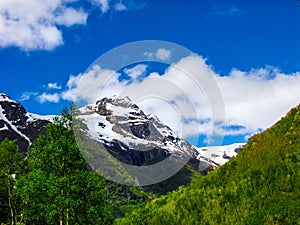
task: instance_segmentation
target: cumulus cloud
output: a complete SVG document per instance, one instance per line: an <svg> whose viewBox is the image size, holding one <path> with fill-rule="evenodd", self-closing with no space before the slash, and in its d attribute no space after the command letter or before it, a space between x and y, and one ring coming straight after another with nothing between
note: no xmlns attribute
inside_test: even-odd
<svg viewBox="0 0 300 225"><path fill-rule="evenodd" d="M205 95L201 91L203 90L198 85L190 74L202 76L201 80L203 88L207 85L205 82L210 82L211 72L210 67L207 66L204 59L198 56L190 56L181 60L172 66L162 75L156 73L152 73L141 81L133 79L119 81L120 74L113 71L103 69L98 66L94 66L89 72L75 76L71 76L68 83L68 90L62 93L62 98L76 102L83 100L89 103L94 102L102 97L115 95L128 96L142 108L145 112L157 115L160 119L171 127L178 135L186 137L204 132L206 134L212 130L206 128L212 125L212 121L206 119L211 117L210 106ZM127 73L131 75L131 78L136 78L146 71L146 65L138 65L130 69L126 69ZM149 96L151 101L146 101Z"/></svg>
<svg viewBox="0 0 300 225"><path fill-rule="evenodd" d="M163 48L158 49L156 52L145 52L144 55L150 59L155 60L155 59L164 61L168 61L171 57L171 51Z"/></svg>
<svg viewBox="0 0 300 225"><path fill-rule="evenodd" d="M35 92L26 92L24 93L23 93L19 99L21 101L25 101L29 100L32 96L36 96L39 94Z"/></svg>
<svg viewBox="0 0 300 225"><path fill-rule="evenodd" d="M118 11L122 11L127 10L127 7L121 2L117 3L115 6L115 10Z"/></svg>
<svg viewBox="0 0 300 225"><path fill-rule="evenodd" d="M171 56L171 52L168 50L160 48L160 50L159 48L156 54L156 58L162 60L169 60Z"/></svg>
<svg viewBox="0 0 300 225"><path fill-rule="evenodd" d="M48 83L47 88L50 89L55 89L60 90L62 87L57 84L59 83L56 82L54 83Z"/></svg>
<svg viewBox="0 0 300 225"><path fill-rule="evenodd" d="M96 64L91 70L86 73L83 73L75 76L71 75L67 84L68 89L64 91L61 95L62 99L69 100L74 102L78 102L82 101L90 103L95 101L102 96L102 97L106 96L110 96L114 93L121 90L125 85L125 83L118 80L120 74L112 70L103 69Z"/></svg>
<svg viewBox="0 0 300 225"><path fill-rule="evenodd" d="M138 77L142 75L146 72L147 66L143 64L138 64L140 65L137 65L132 68L128 68L124 69L124 72L133 79L137 79Z"/></svg>
<svg viewBox="0 0 300 225"><path fill-rule="evenodd" d="M93 8L100 8L103 14L110 10L120 11L125 10L129 10L131 9L121 2L116 4L114 1L104 0L94 0L86 1L83 5L83 1L77 0L0 0L0 48L4 48L13 46L25 51L44 50L52 50L57 47L64 44L63 35L62 36L63 28L61 27L70 27L74 25L86 25L89 12L84 9L87 3L97 6ZM82 9L77 6L82 4ZM76 2L81 3L75 5Z"/></svg>
<svg viewBox="0 0 300 225"><path fill-rule="evenodd" d="M41 1L37 0L24 1L20 0L2 0L0 3L0 47L16 46L24 50L34 50L38 49L47 50L51 50L58 46L63 44L62 32L59 30L58 25L69 27L76 24L86 25L87 13L80 9L73 8L67 4L70 2L66 0L45 0Z"/></svg>
<svg viewBox="0 0 300 225"><path fill-rule="evenodd" d="M218 83L222 91L225 103L227 120L228 124L242 125L246 127L248 132L253 132L259 129L265 129L281 118L290 108L296 106L300 101L300 72L292 74L287 74L281 73L278 69L270 67L254 70L249 72L245 72L235 69L227 76L217 76Z"/></svg>
<svg viewBox="0 0 300 225"><path fill-rule="evenodd" d="M121 74L115 71L102 68L96 65L88 72L70 76L66 90L58 95L45 95L39 96L41 102L48 100L54 102L59 100L59 95L63 99L78 102L84 101L87 103L91 103L106 96L118 95L123 96L128 96L135 102L147 113L155 114L179 135L186 138L196 135L241 135L248 136L272 125L300 102L300 72L289 74L282 73L279 69L269 66L262 68L245 71L234 69L228 74L224 76L216 73L207 63L205 59L197 55L190 55L173 64L162 74L154 72L142 77L144 79L132 79L128 80L120 79ZM139 77L141 73L145 73L146 67L142 65L138 65L126 71L133 78ZM221 112L223 103L225 108L225 118ZM221 97L217 95L219 90Z"/></svg>
<svg viewBox="0 0 300 225"><path fill-rule="evenodd" d="M107 12L109 8L109 4L108 0L92 0L92 3L96 5L100 6L101 10L103 13Z"/></svg>
<svg viewBox="0 0 300 225"><path fill-rule="evenodd" d="M57 93L52 94L42 93L41 95L37 96L37 100L41 103L50 102L55 103L59 102L60 98L60 95Z"/></svg>
<svg viewBox="0 0 300 225"><path fill-rule="evenodd" d="M25 92L20 96L19 100L21 101L25 101L30 100L33 96L38 102L43 103L48 102L57 103L59 102L61 94L59 93L48 93L44 92L41 94L38 92ZM62 89L62 87L56 82L52 83L49 83L46 85L41 86L43 87L44 91L57 91Z"/></svg>

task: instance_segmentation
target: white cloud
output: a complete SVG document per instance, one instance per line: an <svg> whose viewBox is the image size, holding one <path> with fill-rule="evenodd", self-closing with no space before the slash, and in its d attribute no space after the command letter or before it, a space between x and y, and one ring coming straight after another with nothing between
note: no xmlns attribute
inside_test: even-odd
<svg viewBox="0 0 300 225"><path fill-rule="evenodd" d="M272 69L269 68L265 69L253 70L249 72L243 72L238 70L234 70L227 76L222 77L218 76L217 79L223 94L226 107L226 114L228 123L245 126L249 132L254 132L260 128L264 129L270 126L278 120L292 107L296 106L300 101L300 73L290 74L286 74L280 73L276 68ZM265 78L272 75L273 79Z"/></svg>
<svg viewBox="0 0 300 225"><path fill-rule="evenodd" d="M118 11L122 11L127 10L127 7L121 2L117 3L115 6L115 10Z"/></svg>
<svg viewBox="0 0 300 225"><path fill-rule="evenodd" d="M209 135L212 131L212 125L216 124L214 134L222 135L225 131L225 135L248 135L270 126L280 119L286 113L300 102L300 72L289 74L281 73L279 69L268 66L258 69L253 69L247 72L234 69L226 76L219 76L206 62L204 58L196 55L192 55L182 59L178 62L171 65L163 75L152 73L142 80L136 81L119 80L120 73L95 66L89 72L70 77L68 84L68 89L61 94L62 98L76 102L84 100L89 103L93 102L103 97L115 95L128 96L134 101L147 113L155 114L181 136L186 137L201 134ZM218 84L224 103L226 116L225 121L219 113L214 114L213 110L218 111L222 110L221 104L212 104L217 97L214 87L214 81ZM132 77L139 76L144 69L137 66L128 70Z"/></svg>
<svg viewBox="0 0 300 225"><path fill-rule="evenodd" d="M60 99L60 95L58 93L50 94L44 93L42 94L38 96L37 95L37 100L41 103L50 102L55 103L59 102Z"/></svg>
<svg viewBox="0 0 300 225"><path fill-rule="evenodd" d="M145 52L144 55L150 59L153 59L154 57L154 53L150 52Z"/></svg>
<svg viewBox="0 0 300 225"><path fill-rule="evenodd" d="M70 8L65 8L64 13L61 14L56 17L54 21L59 25L63 25L68 27L73 25L76 24L86 24L87 14L82 10L78 10Z"/></svg>
<svg viewBox="0 0 300 225"><path fill-rule="evenodd" d="M92 2L96 5L100 6L102 12L104 13L108 11L109 7L109 1L107 0L92 0Z"/></svg>
<svg viewBox="0 0 300 225"><path fill-rule="evenodd" d="M152 73L141 81L130 80L130 81L125 80L119 81L118 79L120 75L114 71L102 69L98 66L94 66L89 72L75 76L70 76L68 84L68 90L62 93L62 98L76 102L85 101L89 103L94 102L98 99L108 96L116 95L129 96L132 100L137 102L146 113L152 113L158 115L161 120L167 124L176 132L182 136L196 135L202 132L208 133L210 129L203 129L212 124L208 121L207 123L199 122L198 129L195 129L195 121L198 121L198 117L206 119L211 115L209 107L205 95L198 92L199 88L194 82L193 77L189 77L186 73L199 74L204 74L203 80L211 73L209 67L205 64L205 60L197 56L190 56L181 60L167 70L165 74L161 76L156 73ZM146 65L138 65L125 71L134 79L146 71ZM150 102L147 102L147 98L150 98ZM143 101L138 100L143 99Z"/></svg>
<svg viewBox="0 0 300 225"><path fill-rule="evenodd" d="M29 100L32 96L36 96L39 94L35 92L26 92L24 93L23 93L19 99L21 101L25 101Z"/></svg>
<svg viewBox="0 0 300 225"><path fill-rule="evenodd" d="M0 47L16 46L24 50L34 50L38 49L45 50L51 50L58 46L63 44L62 32L58 29L57 25L70 26L77 24L86 24L87 14L80 9L73 8L67 5L70 1L62 0L42 0L44 1L36 0L30 0L26 1L20 0L2 0L0 3Z"/></svg>
<svg viewBox="0 0 300 225"><path fill-rule="evenodd" d="M124 69L124 72L133 79L137 79L138 77L142 75L146 72L147 66L143 64L138 64L140 65L137 65L132 68L128 68Z"/></svg>
<svg viewBox="0 0 300 225"><path fill-rule="evenodd" d="M76 76L71 76L67 84L68 90L64 91L61 95L63 99L68 100L75 102L84 101L89 103L93 102L102 97L109 96L116 92L121 90L126 84L122 82L119 82L118 77L119 79L120 74L112 70L103 69L96 65L91 70L86 73L80 74Z"/></svg>
<svg viewBox="0 0 300 225"><path fill-rule="evenodd" d="M63 35L63 30L62 26L66 27L70 27L74 25L86 25L89 12L83 9L86 4L91 4L96 6L92 8L100 8L103 14L111 10L119 11L126 10L135 9L135 7L127 8L122 2L116 3L114 1L104 0L92 0L88 1L72 0L0 0L0 48L4 48L13 46L25 51L44 50L52 50L55 48L64 44ZM78 1L83 8L79 8L74 6Z"/></svg>
<svg viewBox="0 0 300 225"><path fill-rule="evenodd" d="M171 56L171 52L168 50L160 48L160 50L159 48L156 54L156 58L162 60L169 60Z"/></svg>
<svg viewBox="0 0 300 225"><path fill-rule="evenodd" d="M47 87L49 88L47 89L55 89L60 90L62 87L57 84L57 82L53 83L48 83Z"/></svg>
<svg viewBox="0 0 300 225"><path fill-rule="evenodd" d="M146 113L149 114L158 115L160 120L162 121L170 127L171 127L174 132L178 134L180 134L183 128L182 129L181 122L181 116L177 109L176 109L175 105L171 104L167 101L165 99L159 98L147 98L137 102L138 106ZM157 114L158 110L161 113Z"/></svg>
<svg viewBox="0 0 300 225"><path fill-rule="evenodd" d="M164 61L168 61L171 57L171 51L163 48L158 49L156 52L145 52L144 55L150 59L155 60L155 59Z"/></svg>
<svg viewBox="0 0 300 225"><path fill-rule="evenodd" d="M27 93L23 93L20 98L20 101L25 101L29 100L31 96L30 93L26 92Z"/></svg>

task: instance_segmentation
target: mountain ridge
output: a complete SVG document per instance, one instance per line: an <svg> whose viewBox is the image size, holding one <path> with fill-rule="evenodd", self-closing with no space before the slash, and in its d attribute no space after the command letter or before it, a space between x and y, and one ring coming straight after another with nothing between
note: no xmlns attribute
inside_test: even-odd
<svg viewBox="0 0 300 225"><path fill-rule="evenodd" d="M147 115L135 104L127 97L120 97L114 96L101 99L96 102L78 109L81 115L76 115L86 120L87 136L99 142L103 143L108 151L123 155L126 162L136 165L142 165L146 161L153 160L156 154L158 161L165 158L171 153L185 156L200 161L204 164L201 168L214 167L218 167L232 157L236 156L234 149L241 147L233 144L232 147L228 146L231 152L226 159L222 158L221 162L204 151L205 148L198 148L189 144L188 142L180 138L166 125L162 123L156 115ZM7 95L1 92L0 97L0 142L6 138L11 140L16 139L21 152L26 155L30 146L40 133L44 132L48 123L52 122L55 115L43 116L27 112L25 108L18 102L12 99ZM222 157L220 149L218 157ZM151 148L156 150L151 152ZM219 149L219 146L214 147ZM222 149L227 147L220 147Z"/></svg>
<svg viewBox="0 0 300 225"><path fill-rule="evenodd" d="M27 112L25 108L21 104L13 100L7 95L1 92L0 97L0 142L6 138L16 141L21 152L26 155L28 150L32 143L38 136L41 133L45 130L48 123L52 122L54 116L42 116Z"/></svg>

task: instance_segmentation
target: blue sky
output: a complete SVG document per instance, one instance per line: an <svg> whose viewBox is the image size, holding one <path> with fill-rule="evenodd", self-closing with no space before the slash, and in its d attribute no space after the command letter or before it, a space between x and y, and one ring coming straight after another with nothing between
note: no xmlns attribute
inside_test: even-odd
<svg viewBox="0 0 300 225"><path fill-rule="evenodd" d="M190 49L199 56L199 60L209 67L214 74L218 77L225 100L225 105L229 122L223 130L228 131L224 143L243 142L250 135L272 124L300 101L298 87L300 88L299 78L300 64L300 2L295 0L255 1L228 0L200 1L168 0L164 1L154 0L102 0L74 1L58 0L55 4L50 0L39 1L3 0L0 4L0 91L21 102L28 111L41 114L58 114L63 107L69 104L68 100L61 98L61 93L66 90L71 75L75 76L84 72L95 59L109 50L123 44L130 42L144 40L161 40L175 43ZM255 115L262 116L255 121ZM239 132L233 132L238 127ZM265 89L272 90L265 93Z"/></svg>

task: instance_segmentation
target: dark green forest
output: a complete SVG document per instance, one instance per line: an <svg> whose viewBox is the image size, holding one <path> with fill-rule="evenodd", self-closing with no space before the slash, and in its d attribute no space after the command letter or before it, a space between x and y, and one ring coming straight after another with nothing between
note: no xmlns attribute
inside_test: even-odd
<svg viewBox="0 0 300 225"><path fill-rule="evenodd" d="M287 115L272 127L265 131L252 137L237 156L221 167L204 175L192 170L187 171L181 171L179 178L184 180L184 175L192 176L192 182L187 186L181 186L175 190L167 185L176 181L170 180L153 188L127 187L106 180L97 173L91 170L81 155L74 137L72 129L72 113L64 110L61 117L57 118L53 124L49 124L45 133L40 135L30 148L28 155L24 158L19 151L14 141L5 139L0 144L0 224L40 224L81 224L143 224L147 225L156 224L180 224L184 225L201 224L300 224L300 105L290 111Z"/></svg>

